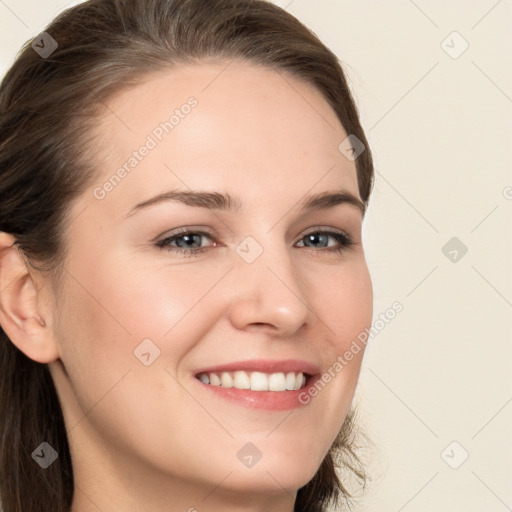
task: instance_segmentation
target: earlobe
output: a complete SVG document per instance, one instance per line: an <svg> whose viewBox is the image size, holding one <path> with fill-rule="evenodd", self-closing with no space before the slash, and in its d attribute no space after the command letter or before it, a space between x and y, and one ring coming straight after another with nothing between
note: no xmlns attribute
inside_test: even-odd
<svg viewBox="0 0 512 512"><path fill-rule="evenodd" d="M51 329L51 310L45 308L46 304L43 303L43 296L37 288L32 274L21 255L18 247L14 245L15 240L13 236L4 232L0 232L0 325L13 344L29 358L41 363L49 363L59 358L58 348Z"/></svg>

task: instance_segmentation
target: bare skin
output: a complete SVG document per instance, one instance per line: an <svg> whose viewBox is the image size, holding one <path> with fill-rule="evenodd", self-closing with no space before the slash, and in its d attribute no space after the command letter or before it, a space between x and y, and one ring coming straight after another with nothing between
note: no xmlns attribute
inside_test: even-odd
<svg viewBox="0 0 512 512"><path fill-rule="evenodd" d="M180 67L151 76L144 83L113 97L95 129L99 139L89 162L100 172L100 179L72 205L62 296L53 297L48 280L26 266L8 234L0 233L0 323L13 343L31 359L48 364L63 406L75 473L75 494L71 512L169 512L292 511L297 490L313 477L344 421L354 395L364 349L306 405L289 410L251 409L213 394L194 376L199 368L252 359L297 359L314 364L323 374L372 321L372 287L361 240L362 212L350 203L300 212L298 204L308 195L343 190L360 199L355 166L337 148L347 136L336 115L317 90L297 79L248 64L223 62ZM102 187L114 173L147 139L148 135L192 96L198 104L157 144L132 170L100 199L93 187ZM136 204L173 189L227 193L240 199L240 211L217 210L168 201L129 213ZM179 238L163 249L154 245L183 227L208 233L189 248ZM147 338L160 350L159 356L147 367L133 352ZM236 454L250 441L263 456L252 468L243 464ZM345 232L354 244L335 253L340 244L331 234L310 243L308 233ZM249 236L257 243L243 247L262 253L249 264L236 249ZM206 251L190 256L177 252L179 240L185 251L204 246Z"/></svg>

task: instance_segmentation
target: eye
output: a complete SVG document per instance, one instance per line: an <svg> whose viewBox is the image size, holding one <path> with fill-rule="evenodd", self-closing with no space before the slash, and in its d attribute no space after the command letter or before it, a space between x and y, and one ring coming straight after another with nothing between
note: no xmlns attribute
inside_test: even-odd
<svg viewBox="0 0 512 512"><path fill-rule="evenodd" d="M341 253L353 244L352 239L346 234L341 232L327 231L313 231L302 237L303 238L298 242L305 242L315 244L319 244L321 248L320 252L324 251ZM329 245L329 239L333 239L339 244Z"/></svg>
<svg viewBox="0 0 512 512"><path fill-rule="evenodd" d="M174 252L186 256L192 256L205 251L209 248L207 247L194 247L195 243L200 245L202 238L208 238L213 241L211 236L207 233L202 231L197 231L183 230L156 243L156 246L162 249L165 249L170 252ZM177 245L172 245L175 241Z"/></svg>

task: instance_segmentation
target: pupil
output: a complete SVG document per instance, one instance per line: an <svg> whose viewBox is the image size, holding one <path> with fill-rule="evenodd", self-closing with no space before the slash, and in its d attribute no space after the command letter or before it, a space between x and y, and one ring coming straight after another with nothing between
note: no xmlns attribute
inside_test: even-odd
<svg viewBox="0 0 512 512"><path fill-rule="evenodd" d="M186 246L189 246L193 244L195 240L193 239L196 238L200 238L200 235L183 235L182 237L185 242Z"/></svg>
<svg viewBox="0 0 512 512"><path fill-rule="evenodd" d="M311 242L315 242L315 238L316 239L320 239L318 238L323 237L326 235L320 234L310 234L312 235L308 235L309 239ZM317 241L319 240L316 240Z"/></svg>

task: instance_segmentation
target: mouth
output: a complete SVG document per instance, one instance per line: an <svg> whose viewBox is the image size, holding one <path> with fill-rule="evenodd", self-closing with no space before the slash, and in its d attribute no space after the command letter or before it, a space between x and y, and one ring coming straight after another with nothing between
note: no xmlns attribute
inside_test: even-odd
<svg viewBox="0 0 512 512"><path fill-rule="evenodd" d="M249 372L241 370L230 372L202 372L195 376L204 384L226 388L233 388L243 390L280 392L298 390L306 386L307 380L312 376L301 372L281 372L267 373L256 371Z"/></svg>
<svg viewBox="0 0 512 512"><path fill-rule="evenodd" d="M301 394L320 377L319 367L304 361L292 360L275 361L263 360L253 360L231 363L220 366L201 369L194 374L195 380L199 385L210 397L219 397L245 407L278 411L287 410L304 406L305 404L299 399Z"/></svg>

